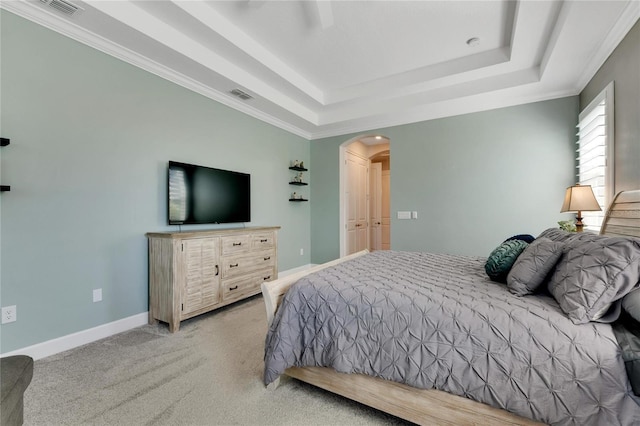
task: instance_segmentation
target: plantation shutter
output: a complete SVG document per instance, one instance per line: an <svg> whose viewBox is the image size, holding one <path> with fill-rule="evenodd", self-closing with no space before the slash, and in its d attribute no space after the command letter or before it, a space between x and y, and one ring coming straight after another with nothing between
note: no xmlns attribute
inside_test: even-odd
<svg viewBox="0 0 640 426"><path fill-rule="evenodd" d="M613 83L610 83L579 115L577 150L577 181L582 185L591 185L595 196L602 210L598 212L582 212L583 222L586 226L586 230L599 233L608 205L612 199L613 189Z"/></svg>

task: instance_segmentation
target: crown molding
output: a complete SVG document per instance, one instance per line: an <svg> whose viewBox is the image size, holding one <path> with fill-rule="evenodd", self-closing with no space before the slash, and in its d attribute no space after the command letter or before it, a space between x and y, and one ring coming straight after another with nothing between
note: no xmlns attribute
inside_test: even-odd
<svg viewBox="0 0 640 426"><path fill-rule="evenodd" d="M280 76L308 96L321 105L325 104L323 91L282 61L278 57L255 40L239 29L231 22L213 8L199 2L189 2L170 0L174 4L216 33L234 45L239 49L262 64L275 74Z"/></svg>
<svg viewBox="0 0 640 426"><path fill-rule="evenodd" d="M426 111L409 111L401 118L370 117L364 120L360 120L356 123L339 126L328 125L329 128L312 133L310 140L314 140L339 136L344 136L348 138L353 134L366 133L379 134L381 130L393 127L438 119L493 110L578 95L579 91L571 90L561 90L541 95L535 94L529 94L514 96L507 93L503 97L490 94L482 94L469 97L448 100L427 106L428 109L438 109L437 113Z"/></svg>
<svg viewBox="0 0 640 426"><path fill-rule="evenodd" d="M640 1L630 1L622 12L619 19L616 24L603 40L599 47L594 52L589 60L576 84L576 89L578 93L582 91L602 66L611 54L635 24L640 18Z"/></svg>
<svg viewBox="0 0 640 426"><path fill-rule="evenodd" d="M7 0L0 2L0 9L4 9L19 16L95 49L160 77L245 114L306 139L310 139L310 133L298 127L263 112L249 105L228 96L201 83L120 45L53 14L37 5L31 4L25 1Z"/></svg>
<svg viewBox="0 0 640 426"><path fill-rule="evenodd" d="M541 101L579 94L615 48L625 36L640 16L640 2L632 1L626 6L617 23L593 54L573 89L540 95L531 93L513 96L502 90L497 92L451 99L420 106L409 107L392 116L383 113L361 119L355 118L338 123L314 126L312 130L306 130L249 105L142 55L83 28L73 22L45 9L36 2L28 2L24 0L2 0L0 4L0 9L6 10L19 16L148 72L254 118L269 124L307 140L313 140L409 124L418 122Z"/></svg>

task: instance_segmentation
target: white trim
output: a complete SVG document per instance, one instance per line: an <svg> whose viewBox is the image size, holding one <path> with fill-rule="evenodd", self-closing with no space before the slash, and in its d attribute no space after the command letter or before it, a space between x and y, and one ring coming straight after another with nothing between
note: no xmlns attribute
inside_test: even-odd
<svg viewBox="0 0 640 426"><path fill-rule="evenodd" d="M311 133L310 140L314 140L338 136L346 136L353 133L370 133L375 130L385 130L390 127L399 126L479 112L482 112L546 101L572 96L580 95L580 90L568 89L540 95L536 93L520 95L508 94L498 96L494 94L488 97L487 94L475 95L463 98L452 99L432 104L420 106L402 111L402 116L385 117L381 115L360 119L356 119L343 125L338 123L321 126Z"/></svg>
<svg viewBox="0 0 640 426"><path fill-rule="evenodd" d="M370 158L364 157L348 149L351 144L364 138L379 135L376 133L365 133L349 139L341 144L339 147L339 229L340 259L347 255L347 232L346 234L347 223L346 214L347 216L345 194L347 184L346 157L347 153L366 160L370 166ZM367 223L369 220L369 189L367 184ZM367 247L369 247L369 233L367 233Z"/></svg>
<svg viewBox="0 0 640 426"><path fill-rule="evenodd" d="M346 173L345 168L346 154L347 146L354 141L353 140L349 140L340 145L339 150L339 255L341 258L345 256L346 250L346 217L345 207L346 203L344 199L344 195L346 186Z"/></svg>
<svg viewBox="0 0 640 426"><path fill-rule="evenodd" d="M78 347L134 328L139 327L148 323L148 312L144 312L123 319L57 338L13 351L1 354L1 357L16 355L27 355L37 360L46 357Z"/></svg>
<svg viewBox="0 0 640 426"><path fill-rule="evenodd" d="M613 201L615 193L615 138L615 116L614 81L612 81L604 88L606 100L605 108L606 108L607 143L606 149L607 151L607 159L605 176L606 182L605 186L606 192L606 207Z"/></svg>
<svg viewBox="0 0 640 426"><path fill-rule="evenodd" d="M222 92L213 89L183 74L177 72L148 58L85 29L48 11L37 2L18 0L8 1L0 1L0 9L4 9L63 35L181 86L243 113L308 140L312 140L355 133L365 132L386 127L398 126L441 118L554 99L579 94L607 58L609 54L626 35L640 15L640 2L632 0L621 14L618 25L609 33L603 42L594 52L589 62L574 88L541 95L537 93L515 95L503 90L489 95L464 97L403 110L402 114L385 114L372 117L364 117L323 125L315 125L310 129L293 124L257 109Z"/></svg>
<svg viewBox="0 0 640 426"><path fill-rule="evenodd" d="M583 73L577 81L576 87L578 92L581 92L598 71L635 24L640 17L640 2L636 1L630 1L622 12L616 24L613 28L607 35L597 50L595 51L585 67Z"/></svg>
<svg viewBox="0 0 640 426"><path fill-rule="evenodd" d="M0 357L4 357L16 355L27 355L31 357L35 360L44 358L118 334L148 324L148 312L144 312L132 316L95 327L50 340L23 348L0 354ZM296 273L310 269L317 265L313 264L309 264L279 272L279 278L285 277Z"/></svg>
<svg viewBox="0 0 640 426"><path fill-rule="evenodd" d="M136 67L151 73L201 95L262 121L306 139L311 139L312 133L270 115L247 104L209 87L181 73L175 71L159 63L83 28L71 22L61 19L38 5L23 1L1 1L0 9L5 9L19 16L76 41L91 47L101 52L130 64Z"/></svg>
<svg viewBox="0 0 640 426"><path fill-rule="evenodd" d="M615 187L615 108L614 91L615 87L613 80L601 91L592 100L579 114L579 121L581 121L601 102L605 99L606 123L607 132L606 139L606 151L607 159L605 177L605 189L606 191L605 206L610 204L616 192Z"/></svg>
<svg viewBox="0 0 640 426"><path fill-rule="evenodd" d="M278 272L278 278L282 278L296 273L308 270L317 265L315 264L310 263L310 264L305 265L287 270L286 271Z"/></svg>
<svg viewBox="0 0 640 426"><path fill-rule="evenodd" d="M579 113L577 149L577 182L581 184L594 183L598 189L603 188L598 181L589 181L598 177L604 178L604 191L603 198L596 197L603 211L597 212L583 212L584 223L589 225L592 231L599 233L605 213L605 209L612 201L615 190L615 176L614 169L615 165L614 108L614 82L612 81ZM585 144L597 150L603 148L604 152L600 154L605 156L604 170L598 173L582 170L581 161L585 152L592 148L586 148ZM604 117L604 136L590 136L587 129L593 129L593 125L603 113ZM585 160L589 165L588 153ZM604 103L604 109L600 106ZM595 193L601 194L600 190Z"/></svg>

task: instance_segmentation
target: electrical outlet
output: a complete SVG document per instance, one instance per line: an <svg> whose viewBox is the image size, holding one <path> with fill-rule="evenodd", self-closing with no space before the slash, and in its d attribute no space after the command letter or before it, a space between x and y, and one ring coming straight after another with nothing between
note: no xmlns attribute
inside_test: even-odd
<svg viewBox="0 0 640 426"><path fill-rule="evenodd" d="M2 314L1 323L3 324L17 321L17 306L15 305L11 305L13 306L2 307L1 314Z"/></svg>
<svg viewBox="0 0 640 426"><path fill-rule="evenodd" d="M304 255L304 249L302 248L300 248L300 254L301 256Z"/></svg>
<svg viewBox="0 0 640 426"><path fill-rule="evenodd" d="M94 289L93 292L93 302L98 302L102 301L102 290L101 288L99 289Z"/></svg>

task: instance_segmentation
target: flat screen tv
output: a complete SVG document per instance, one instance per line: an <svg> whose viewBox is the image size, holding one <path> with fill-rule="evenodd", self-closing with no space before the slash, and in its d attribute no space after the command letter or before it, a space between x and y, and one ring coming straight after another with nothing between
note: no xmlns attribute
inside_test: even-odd
<svg viewBox="0 0 640 426"><path fill-rule="evenodd" d="M168 221L170 225L193 224L213 224L250 222L250 175L243 173L200 166L196 165L169 161L168 172Z"/></svg>

